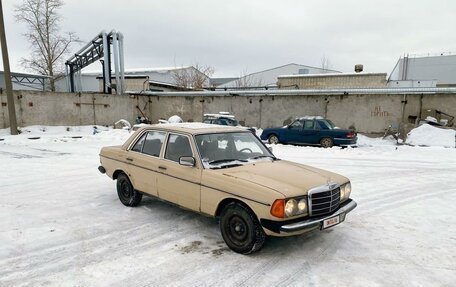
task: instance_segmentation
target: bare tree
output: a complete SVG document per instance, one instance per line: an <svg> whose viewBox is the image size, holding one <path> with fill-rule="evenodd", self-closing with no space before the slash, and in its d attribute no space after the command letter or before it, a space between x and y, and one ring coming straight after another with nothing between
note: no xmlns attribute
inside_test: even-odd
<svg viewBox="0 0 456 287"><path fill-rule="evenodd" d="M55 80L63 75L64 57L68 52L71 44L80 41L74 33L70 32L62 34L60 31L60 24L62 17L58 11L63 5L63 0L24 0L21 5L16 6L15 13L16 21L21 22L26 24L28 31L23 34L27 39L31 46L31 53L30 57L21 59L21 64L27 69L50 77L50 89L55 92Z"/></svg>
<svg viewBox="0 0 456 287"><path fill-rule="evenodd" d="M196 64L188 68L175 69L173 72L173 77L176 85L184 89L189 89L200 90L207 86L207 82L209 77L213 75L214 71L213 67L202 65L196 63Z"/></svg>
<svg viewBox="0 0 456 287"><path fill-rule="evenodd" d="M258 87L262 86L264 84L263 83L261 78L257 78L257 79L247 73L247 70L243 70L245 71L242 71L239 77L235 82L236 87L239 88Z"/></svg>
<svg viewBox="0 0 456 287"><path fill-rule="evenodd" d="M331 68L331 64L329 58L327 58L324 54L321 59L321 68L324 70L329 70Z"/></svg>

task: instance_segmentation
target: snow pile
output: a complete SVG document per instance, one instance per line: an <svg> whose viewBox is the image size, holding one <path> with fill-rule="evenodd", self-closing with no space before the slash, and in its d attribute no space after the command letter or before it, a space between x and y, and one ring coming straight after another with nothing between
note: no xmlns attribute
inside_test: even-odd
<svg viewBox="0 0 456 287"><path fill-rule="evenodd" d="M128 121L124 119L121 119L115 123L114 126L118 126L118 125L122 126L122 128L130 130L132 127L130 123L129 121L128 123Z"/></svg>
<svg viewBox="0 0 456 287"><path fill-rule="evenodd" d="M413 145L424 146L432 146L451 147L455 147L456 134L455 130L439 128L432 126L428 124L424 124L412 130L407 136L406 143Z"/></svg>
<svg viewBox="0 0 456 287"><path fill-rule="evenodd" d="M47 126L35 125L21 128L20 129L21 134L12 136L9 128L5 129L0 129L0 143L26 144L32 141L40 143L63 142L86 141L97 141L116 142L125 141L131 133L127 130L121 129L114 129L102 126Z"/></svg>
<svg viewBox="0 0 456 287"><path fill-rule="evenodd" d="M393 136L388 136L385 138L380 137L374 138L369 137L364 135L358 134L357 137L358 137L357 144L360 147L371 147L375 146L392 145L396 145L396 139L393 138Z"/></svg>
<svg viewBox="0 0 456 287"><path fill-rule="evenodd" d="M168 123L181 123L183 122L182 118L176 115L171 116L168 120Z"/></svg>
<svg viewBox="0 0 456 287"><path fill-rule="evenodd" d="M429 116L427 116L425 120L425 121L429 122L438 123L437 119L433 117Z"/></svg>

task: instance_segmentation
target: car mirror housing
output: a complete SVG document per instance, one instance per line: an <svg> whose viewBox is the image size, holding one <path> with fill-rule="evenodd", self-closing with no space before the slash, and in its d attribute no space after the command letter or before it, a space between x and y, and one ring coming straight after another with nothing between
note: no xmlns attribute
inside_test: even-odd
<svg viewBox="0 0 456 287"><path fill-rule="evenodd" d="M195 158L188 156L183 156L179 158L179 164L185 166L194 167L196 162L195 163Z"/></svg>

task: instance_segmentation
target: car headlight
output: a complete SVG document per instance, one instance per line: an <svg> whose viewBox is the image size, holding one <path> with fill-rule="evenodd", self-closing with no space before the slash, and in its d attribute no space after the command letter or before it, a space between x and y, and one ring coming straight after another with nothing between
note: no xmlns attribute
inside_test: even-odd
<svg viewBox="0 0 456 287"><path fill-rule="evenodd" d="M298 212L301 213L305 213L307 210L307 198L303 198L299 200L298 205Z"/></svg>
<svg viewBox="0 0 456 287"><path fill-rule="evenodd" d="M291 217L292 216L297 213L296 212L298 207L297 201L294 199L288 199L285 205L285 214L287 217Z"/></svg>
<svg viewBox="0 0 456 287"><path fill-rule="evenodd" d="M349 198L351 193L351 183L349 182L340 187L340 195L341 201L343 201Z"/></svg>
<svg viewBox="0 0 456 287"><path fill-rule="evenodd" d="M276 217L283 218L287 218L308 213L308 196L301 196L293 198L285 199L276 199L272 205L270 213Z"/></svg>

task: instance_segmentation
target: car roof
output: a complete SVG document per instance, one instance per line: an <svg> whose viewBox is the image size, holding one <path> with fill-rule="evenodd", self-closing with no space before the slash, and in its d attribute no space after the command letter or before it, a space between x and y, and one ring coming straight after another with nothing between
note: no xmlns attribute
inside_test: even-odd
<svg viewBox="0 0 456 287"><path fill-rule="evenodd" d="M230 114L204 114L204 117L210 118L208 117L216 118L220 118L235 119L235 116Z"/></svg>
<svg viewBox="0 0 456 287"><path fill-rule="evenodd" d="M232 132L238 132L249 131L243 127L239 127L220 125L208 124L197 122L193 122L191 123L177 123L155 124L142 127L137 131L146 129L148 130L152 129L169 131L182 132L190 134L204 134L209 133Z"/></svg>
<svg viewBox="0 0 456 287"><path fill-rule="evenodd" d="M320 120L325 119L321 116L304 116L296 119L303 120L312 120L317 119L315 120Z"/></svg>

